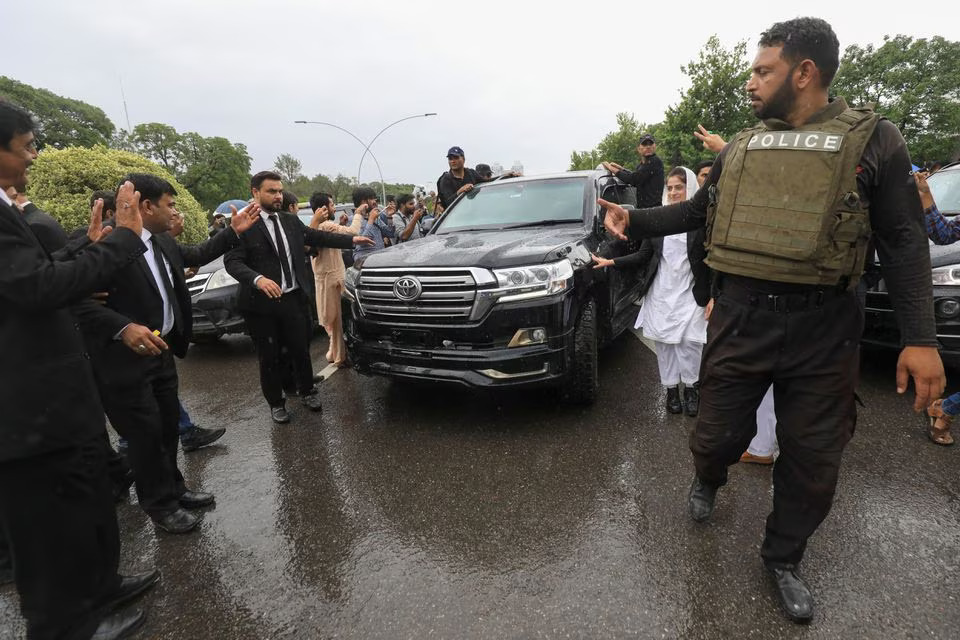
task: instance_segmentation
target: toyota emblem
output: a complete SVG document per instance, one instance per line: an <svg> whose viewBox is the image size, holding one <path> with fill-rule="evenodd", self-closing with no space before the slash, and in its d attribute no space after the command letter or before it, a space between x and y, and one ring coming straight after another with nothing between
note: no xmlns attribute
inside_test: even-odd
<svg viewBox="0 0 960 640"><path fill-rule="evenodd" d="M417 278L410 276L405 276L396 280L393 287L393 291L397 299L407 302L411 302L417 300L420 296L422 292L422 287L421 283Z"/></svg>

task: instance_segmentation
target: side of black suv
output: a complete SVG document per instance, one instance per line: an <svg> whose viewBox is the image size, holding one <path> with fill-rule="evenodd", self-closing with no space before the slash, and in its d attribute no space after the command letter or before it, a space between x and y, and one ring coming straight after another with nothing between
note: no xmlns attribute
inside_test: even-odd
<svg viewBox="0 0 960 640"><path fill-rule="evenodd" d="M937 326L937 338L940 344L942 359L947 366L960 369L960 242L951 245L939 246L931 243L930 248L934 301L934 309ZM865 325L863 343L888 348L900 348L900 334L884 281L880 280L866 292ZM930 175L927 180L938 209L945 217L952 218L960 214L960 163L953 163Z"/></svg>
<svg viewBox="0 0 960 640"><path fill-rule="evenodd" d="M361 373L459 383L482 388L560 386L567 400L586 403L594 399L598 383L598 349L633 324L642 283L641 269L594 270L590 252L610 258L636 251L638 244L613 240L604 230L598 197L634 205L636 193L605 172L583 171L537 177L513 178L480 185L457 200L423 239L402 244L368 255L347 271L343 303L344 330L351 360Z"/></svg>

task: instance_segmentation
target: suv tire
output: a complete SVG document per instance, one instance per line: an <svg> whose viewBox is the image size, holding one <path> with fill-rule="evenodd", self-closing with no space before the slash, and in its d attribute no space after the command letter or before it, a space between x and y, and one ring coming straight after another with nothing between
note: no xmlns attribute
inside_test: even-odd
<svg viewBox="0 0 960 640"><path fill-rule="evenodd" d="M598 346L597 331L596 302L590 299L582 307L574 329L573 352L570 361L571 368L564 384L562 394L565 401L577 404L591 404L595 401L598 384Z"/></svg>

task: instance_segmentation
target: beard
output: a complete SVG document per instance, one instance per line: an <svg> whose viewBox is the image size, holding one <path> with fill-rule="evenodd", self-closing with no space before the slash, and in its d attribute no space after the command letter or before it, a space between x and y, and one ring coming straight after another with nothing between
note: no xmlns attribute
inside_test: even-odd
<svg viewBox="0 0 960 640"><path fill-rule="evenodd" d="M793 74L789 74L782 84L770 98L769 100L762 102L757 106L753 107L754 114L758 119L762 120L774 118L784 120L794 105L796 95L794 89L790 81L790 76Z"/></svg>

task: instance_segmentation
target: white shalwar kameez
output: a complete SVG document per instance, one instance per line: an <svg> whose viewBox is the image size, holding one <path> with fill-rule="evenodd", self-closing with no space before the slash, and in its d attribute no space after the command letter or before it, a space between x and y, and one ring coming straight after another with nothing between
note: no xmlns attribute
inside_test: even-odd
<svg viewBox="0 0 960 640"><path fill-rule="evenodd" d="M644 337L655 342L661 382L665 387L677 386L681 381L688 386L698 382L702 349L706 339L706 321L704 308L697 305L693 295L693 276L688 258L686 233L663 237L663 246L657 273L644 299L634 328L642 328ZM697 189L696 176L687 168L687 199L691 198ZM666 205L666 192L663 201Z"/></svg>

